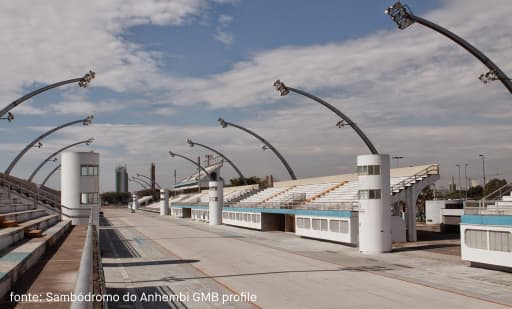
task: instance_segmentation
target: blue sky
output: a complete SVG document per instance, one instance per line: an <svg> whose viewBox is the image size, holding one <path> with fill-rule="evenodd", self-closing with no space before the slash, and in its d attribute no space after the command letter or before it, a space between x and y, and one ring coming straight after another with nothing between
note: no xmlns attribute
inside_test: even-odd
<svg viewBox="0 0 512 309"><path fill-rule="evenodd" d="M221 129L215 121L219 117L249 127L267 138L285 155L299 178L350 172L354 169L356 155L367 151L364 145L349 128L335 129L336 117L312 102L296 95L281 97L271 88L275 78L318 95L340 108L362 128L381 152L404 156L402 165L441 163L443 184L458 173L454 164L470 163L469 176L474 179L481 178L480 152L486 154L488 179L498 172L500 177L512 176L508 163L511 149L507 141L510 135L510 94L498 83L483 85L476 78L486 68L447 39L417 24L401 32L383 12L393 1L280 1L208 0L144 1L123 0L79 2L62 0L44 4L27 1L3 2L0 24L5 31L0 39L5 47L0 53L3 70L0 96L6 104L25 93L48 83L81 76L91 68L98 74L88 89L66 86L38 96L14 110L15 122L1 122L0 131L4 141L0 163L4 167L26 143L49 128L95 113L93 126L67 128L47 139L43 148L31 150L12 174L26 178L40 160L62 146L90 137L97 139L92 147L77 147L82 150L93 149L102 153L102 190L112 190L115 164L126 164L130 174L148 173L151 161L157 163L157 177L161 184L169 185L173 169L178 169L178 177L186 177L193 169L185 163L168 157L169 148L192 157L205 153L186 146L185 139L189 137L229 154L247 176L272 174L279 179L287 179L286 171L271 153L261 151L258 141L233 129ZM479 1L406 1L414 12L445 26L474 43L507 72L512 71L509 17L512 7L507 0L492 0L493 5ZM235 173L227 166L223 173L227 179ZM36 180L41 180L52 167L48 165ZM53 177L50 185L59 186L59 177Z"/></svg>

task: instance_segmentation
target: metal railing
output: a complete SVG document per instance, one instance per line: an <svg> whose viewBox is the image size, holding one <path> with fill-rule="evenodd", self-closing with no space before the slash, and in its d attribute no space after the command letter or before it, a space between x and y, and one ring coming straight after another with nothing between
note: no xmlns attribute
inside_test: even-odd
<svg viewBox="0 0 512 309"><path fill-rule="evenodd" d="M502 197L512 192L512 184L505 184L505 185L488 194L481 199L477 201L473 201L471 200L465 201L464 214L469 215L492 215L496 216L505 215L512 215L512 201L503 201Z"/></svg>
<svg viewBox="0 0 512 309"><path fill-rule="evenodd" d="M7 175L3 173L0 173L0 186L1 186L7 189L8 198L10 198L12 192L16 192L21 195L25 195L28 199L32 199L35 205L42 206L52 211L61 214L61 201L60 196L42 188L40 188L34 183L28 182L10 175Z"/></svg>
<svg viewBox="0 0 512 309"><path fill-rule="evenodd" d="M91 209L86 238L81 257L77 279L75 284L74 293L76 299L72 303L70 308L75 309L106 308L106 304L101 300L103 295L106 295L104 274L101 262L101 258L99 244L98 229L93 219L93 213L94 209ZM92 295L92 301L81 301L80 297L86 296L87 295Z"/></svg>
<svg viewBox="0 0 512 309"><path fill-rule="evenodd" d="M418 178L427 177L431 175L438 175L439 173L439 165L437 164L433 164L424 169L417 173L411 176L410 176L396 184L391 187L391 193L397 193L394 191L399 191L404 188L408 185L416 182Z"/></svg>
<svg viewBox="0 0 512 309"><path fill-rule="evenodd" d="M339 210L356 211L359 207L359 203L356 201L334 202L313 202L305 203L304 201L300 202L288 202L283 203L279 202L241 202L232 204L228 203L224 204L224 207L253 208L280 209L293 209L316 210Z"/></svg>
<svg viewBox="0 0 512 309"><path fill-rule="evenodd" d="M482 201L489 200L497 200L502 199L503 196L510 193L512 190L512 183L508 183L503 186L488 194L481 199Z"/></svg>
<svg viewBox="0 0 512 309"><path fill-rule="evenodd" d="M494 215L492 216L512 215L512 202L510 202L499 200L483 200L473 201L467 200L469 201L465 201L464 212L465 215Z"/></svg>

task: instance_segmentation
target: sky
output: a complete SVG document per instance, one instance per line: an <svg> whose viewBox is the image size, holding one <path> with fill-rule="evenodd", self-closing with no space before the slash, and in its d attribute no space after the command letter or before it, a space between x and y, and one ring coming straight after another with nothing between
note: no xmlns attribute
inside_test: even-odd
<svg viewBox="0 0 512 309"><path fill-rule="evenodd" d="M0 7L0 65L0 98L4 105L29 92L45 85L82 76L91 69L97 76L86 89L71 84L40 94L12 110L16 120L0 122L2 141L0 164L5 169L20 150L34 138L53 127L94 114L95 118L90 126L77 125L63 129L45 139L42 148L31 148L11 173L26 179L43 159L61 147L93 136L93 145L74 147L76 151L96 151L100 153L101 191L114 190L114 170L117 164L126 165L130 175L149 174L151 161L156 164L157 181L164 187L171 186L175 169L179 180L194 172L194 167L189 162L168 156L168 150L195 158L208 153L198 147L190 148L186 143L187 137L221 151L235 163L246 177L272 175L279 180L289 179L286 169L270 151L262 151L261 143L251 136L232 127L220 128L218 118L244 126L263 136L281 152L299 178L348 173L355 171L357 154L368 154L368 149L350 127L337 128L338 117L317 103L297 94L282 97L271 87L277 78L289 86L310 92L333 104L351 118L366 134L380 153L405 157L398 162L392 160L392 167L438 163L441 168L440 185L446 186L453 176L458 183L458 163L464 183L464 165L469 178L482 181L482 161L478 154L485 154L486 178L512 178L512 167L509 160L512 153L511 135L512 97L500 82L482 84L477 77L488 70L482 63L448 39L418 24L401 31L383 12L393 1L370 0L352 1L324 0L320 1L176 0L90 0L14 1L0 0ZM512 41L510 37L512 5L509 0L462 0L426 1L412 0L406 2L414 13L449 29L467 40L482 51L506 72L512 72ZM34 179L40 183L57 163L49 162ZM225 180L235 176L234 170L227 165L221 172ZM61 184L57 174L47 184L56 188Z"/></svg>

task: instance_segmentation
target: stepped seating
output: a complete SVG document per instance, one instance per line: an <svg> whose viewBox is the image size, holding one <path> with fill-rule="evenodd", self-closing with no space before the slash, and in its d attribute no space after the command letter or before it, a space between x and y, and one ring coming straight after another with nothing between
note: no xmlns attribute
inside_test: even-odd
<svg viewBox="0 0 512 309"><path fill-rule="evenodd" d="M275 188L271 187L273 188L268 188L256 194L252 195L247 198L240 201L240 202L245 203L260 203L272 196L288 188Z"/></svg>
<svg viewBox="0 0 512 309"><path fill-rule="evenodd" d="M316 204L330 204L341 203L352 202L357 200L358 188L358 181L350 181L325 194L310 202L305 205L311 207L312 207Z"/></svg>
<svg viewBox="0 0 512 309"><path fill-rule="evenodd" d="M58 243L64 237L71 226L71 221L61 221L51 227L47 228L43 235L41 229L31 230L27 232L27 237L24 242L19 242L17 246L12 246L0 251L0 298L4 297L18 280L22 280L24 273L28 271L38 262L49 247L53 246Z"/></svg>
<svg viewBox="0 0 512 309"><path fill-rule="evenodd" d="M291 187L285 194L281 194L274 197L266 201L270 203L283 203L288 202L293 200L294 195L302 194L306 197L302 200L305 201L330 188L338 184L336 183L324 183L320 184L299 185Z"/></svg>
<svg viewBox="0 0 512 309"><path fill-rule="evenodd" d="M55 194L39 190L34 184L0 173L0 298L4 296L26 271L30 271L30 267L37 263L48 247L56 244L70 227L71 221L60 222L60 217L58 213L60 205L59 199Z"/></svg>
<svg viewBox="0 0 512 309"><path fill-rule="evenodd" d="M253 186L239 190L229 192L229 194L224 196L224 203L234 203L246 198L251 195L255 194L260 191L258 184L257 186Z"/></svg>
<svg viewBox="0 0 512 309"><path fill-rule="evenodd" d="M306 198L306 202L311 202L315 200L338 188L347 183L347 181L343 181L331 187L330 187L327 189L318 193L311 197L307 199Z"/></svg>
<svg viewBox="0 0 512 309"><path fill-rule="evenodd" d="M199 202L201 197L202 193L195 193L197 194L193 194L190 196L181 200L179 203L186 203L184 204L191 203L195 203Z"/></svg>

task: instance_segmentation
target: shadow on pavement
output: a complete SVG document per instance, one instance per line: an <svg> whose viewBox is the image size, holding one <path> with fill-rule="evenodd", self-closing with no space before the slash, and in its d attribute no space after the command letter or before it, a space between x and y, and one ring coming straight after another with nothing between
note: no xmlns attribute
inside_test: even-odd
<svg viewBox="0 0 512 309"><path fill-rule="evenodd" d="M240 277L253 276L274 275L278 274L301 273L307 273L330 272L342 272L346 271L357 272L365 272L384 271L393 270L393 268L386 267L382 266L360 266L356 267L345 267L337 269L330 269L308 270L295 270L283 271L263 272L251 273L235 274L223 275L209 276L179 277L170 276L168 277L158 278L153 280L149 280L131 281L131 283L142 283L163 281L172 282L191 280L208 279L217 278ZM108 282L109 284L122 283L124 282Z"/></svg>
<svg viewBox="0 0 512 309"><path fill-rule="evenodd" d="M107 229L100 229L99 233L101 256L104 258L128 258L139 257L141 256L137 251L130 243L130 241L124 238L117 228L113 227L111 223L108 219L104 218L100 218L100 226L107 226L112 227Z"/></svg>
<svg viewBox="0 0 512 309"><path fill-rule="evenodd" d="M144 261L124 262L118 263L104 262L101 264L105 267L121 267L142 266L163 265L180 264L195 263L200 262L200 260L194 259L175 259L173 260L168 260L148 261Z"/></svg>

